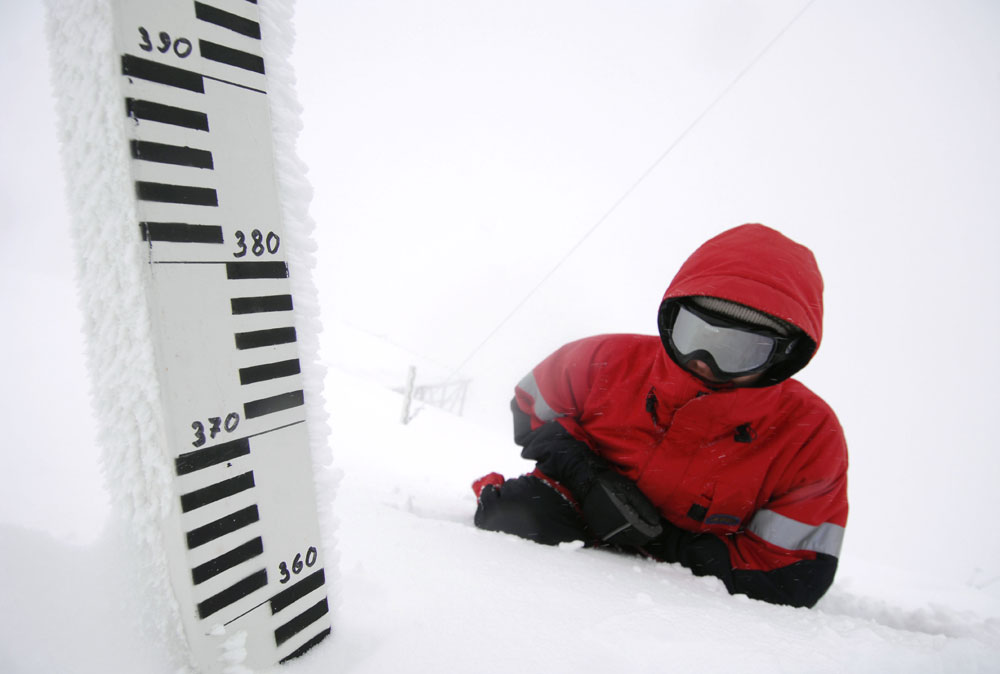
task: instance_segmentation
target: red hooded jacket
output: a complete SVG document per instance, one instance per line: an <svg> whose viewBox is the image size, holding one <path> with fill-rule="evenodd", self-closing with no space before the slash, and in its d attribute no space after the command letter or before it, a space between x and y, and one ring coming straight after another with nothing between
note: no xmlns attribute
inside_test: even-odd
<svg viewBox="0 0 1000 674"><path fill-rule="evenodd" d="M685 533L709 534L714 546L721 539L730 557L722 570L707 571L722 576L731 592L743 592L767 600L812 605L831 584L847 518L847 443L833 410L804 385L788 377L810 360L822 338L822 279L811 251L763 225L746 225L727 231L703 244L684 264L665 293L661 312L676 298L698 295L731 300L768 313L798 327L806 335L792 363L768 373L758 387L714 390L670 359L659 337L642 335L603 335L572 342L545 359L517 385L515 415L527 415L532 430L555 421L635 482L667 520ZM807 598L801 601L782 600L789 584L809 586L795 591ZM704 546L706 536L688 536L687 540Z"/></svg>

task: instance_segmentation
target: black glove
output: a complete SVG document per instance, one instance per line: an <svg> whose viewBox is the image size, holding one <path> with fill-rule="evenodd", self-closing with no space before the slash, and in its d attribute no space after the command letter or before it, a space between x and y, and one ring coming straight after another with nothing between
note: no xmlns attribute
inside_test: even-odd
<svg viewBox="0 0 1000 674"><path fill-rule="evenodd" d="M708 532L695 533L684 530L667 520L661 520L663 532L643 545L643 552L660 561L681 564L690 569L698 576L711 575L721 578L725 583L727 588L731 587L732 568L727 545L722 539Z"/></svg>
<svg viewBox="0 0 1000 674"><path fill-rule="evenodd" d="M583 518L598 540L604 543L627 546L640 546L663 532L658 510L631 480L615 471L610 464L599 457L583 442L575 438L558 423L551 422L531 433L521 454L523 458L536 460L539 470L568 488L580 504Z"/></svg>
<svg viewBox="0 0 1000 674"><path fill-rule="evenodd" d="M641 546L663 532L659 511L638 488L632 480L612 470L599 473L591 488L581 501L581 509L585 521L601 542L623 546Z"/></svg>

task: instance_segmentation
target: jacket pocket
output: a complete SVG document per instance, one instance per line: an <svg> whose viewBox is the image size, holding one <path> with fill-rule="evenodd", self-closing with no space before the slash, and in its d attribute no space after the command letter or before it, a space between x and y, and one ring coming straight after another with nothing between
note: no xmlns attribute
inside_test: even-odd
<svg viewBox="0 0 1000 674"><path fill-rule="evenodd" d="M754 495L745 485L722 481L712 484L710 497L704 497L692 504L692 509L705 514L700 522L701 530L718 535L732 534L742 529L749 520L755 506Z"/></svg>

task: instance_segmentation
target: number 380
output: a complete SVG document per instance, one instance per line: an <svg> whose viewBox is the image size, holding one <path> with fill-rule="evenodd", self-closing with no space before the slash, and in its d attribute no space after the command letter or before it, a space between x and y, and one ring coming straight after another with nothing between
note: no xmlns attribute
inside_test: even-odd
<svg viewBox="0 0 1000 674"><path fill-rule="evenodd" d="M240 229L235 232L238 250L232 256L239 258L247 255L248 249L255 257L260 257L266 252L272 254L277 253L280 245L280 237L272 231L267 232L266 236L260 229L253 229L250 234L252 244L248 247L246 234Z"/></svg>

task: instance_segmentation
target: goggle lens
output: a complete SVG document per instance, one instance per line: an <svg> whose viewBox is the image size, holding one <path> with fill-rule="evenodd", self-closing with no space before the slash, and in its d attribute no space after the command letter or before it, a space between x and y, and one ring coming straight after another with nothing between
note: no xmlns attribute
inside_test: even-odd
<svg viewBox="0 0 1000 674"><path fill-rule="evenodd" d="M671 333L671 340L679 355L683 357L689 357L700 351L707 352L714 360L718 369L729 374L749 373L767 364L773 353L777 342L776 339L760 333L723 326L713 325L681 305L678 311Z"/></svg>

